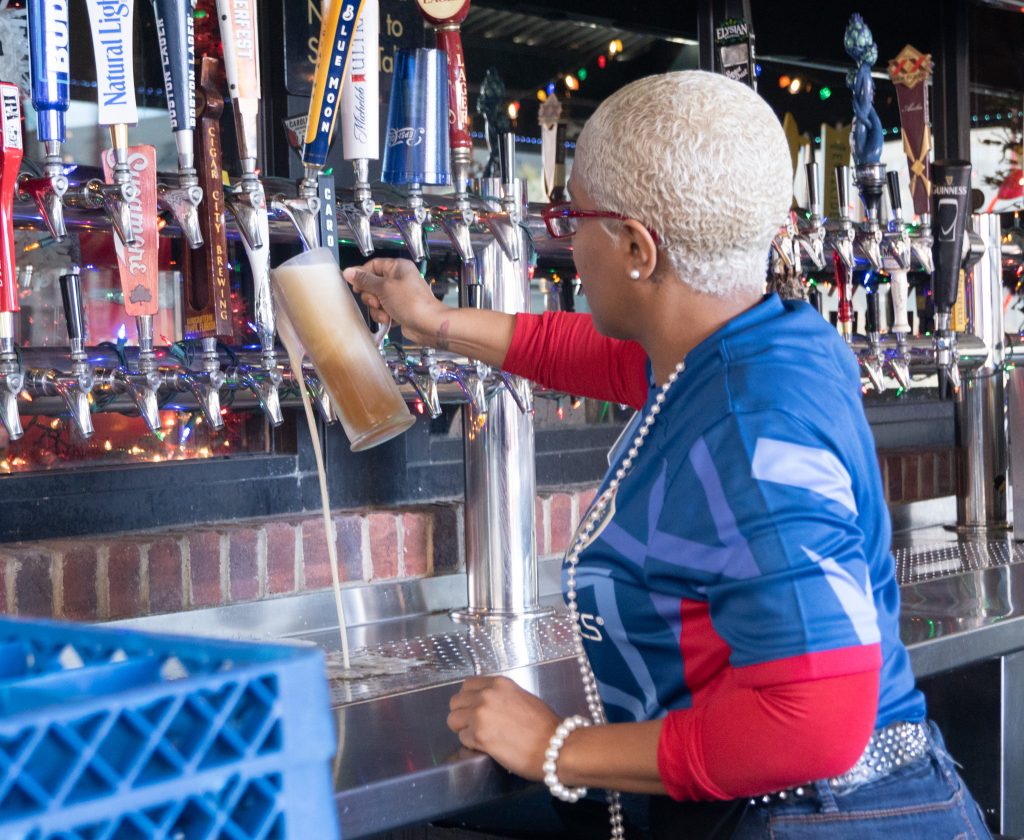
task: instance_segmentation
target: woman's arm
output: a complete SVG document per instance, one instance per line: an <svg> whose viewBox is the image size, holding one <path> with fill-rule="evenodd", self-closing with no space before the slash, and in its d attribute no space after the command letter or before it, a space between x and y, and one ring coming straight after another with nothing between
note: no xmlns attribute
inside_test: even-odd
<svg viewBox="0 0 1024 840"><path fill-rule="evenodd" d="M594 786L638 793L669 794L678 799L726 799L756 795L839 774L850 768L861 754L873 728L878 696L878 670L757 689L737 686L724 690L704 707L673 711L663 720L577 729L564 743L557 764L559 781L568 786ZM507 769L529 779L540 780L548 742L561 719L542 701L502 676L469 679L453 698L448 723L465 746L488 753Z"/></svg>
<svg viewBox="0 0 1024 840"><path fill-rule="evenodd" d="M402 325L404 335L413 342L473 358L560 391L642 407L647 398L646 354L638 344L603 337L595 330L589 315L570 313L547 313L542 316L509 314L469 308L452 308L436 300L411 261L375 258L360 268L347 268L343 274L380 324L391 320Z"/></svg>

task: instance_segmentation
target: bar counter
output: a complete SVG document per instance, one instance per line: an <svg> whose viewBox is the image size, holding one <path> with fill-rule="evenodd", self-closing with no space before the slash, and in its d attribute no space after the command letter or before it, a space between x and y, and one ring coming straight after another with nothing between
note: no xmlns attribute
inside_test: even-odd
<svg viewBox="0 0 1024 840"><path fill-rule="evenodd" d="M340 745L333 770L343 836L349 840L431 820L526 790L530 785L503 770L488 757L463 749L445 725L448 701L467 675L503 673L550 703L560 715L586 712L572 647L571 627L560 605L557 563L541 566L543 602L553 608L550 615L517 622L467 624L454 621L447 611L465 604L466 583L464 574L351 588L344 592L355 668L371 669L365 680L330 680ZM1024 803L1011 794L1024 788L1024 742L1018 731L1024 718L1024 551L1006 534L961 535L935 527L898 534L894 543L902 595L901 634L907 644L917 678L931 678L993 659L1000 663L1000 760L999 807L1002 832L1024 833ZM337 651L339 646L333 601L329 591L287 598L124 622L140 628L247 638L280 638ZM372 670L380 661L393 666L388 674Z"/></svg>

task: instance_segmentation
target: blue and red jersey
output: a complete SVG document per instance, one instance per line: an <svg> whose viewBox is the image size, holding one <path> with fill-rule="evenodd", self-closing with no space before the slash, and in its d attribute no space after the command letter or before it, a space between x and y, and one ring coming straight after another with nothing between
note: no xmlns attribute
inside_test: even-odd
<svg viewBox="0 0 1024 840"><path fill-rule="evenodd" d="M581 556L576 575L582 634L611 723L665 719L658 761L667 789L680 798L729 798L804 782L803 767L821 769L811 759L760 773L714 772L715 755L690 755L699 741L707 752L730 753L726 741L749 740L742 721L728 722L729 716L766 717L762 731L778 725L776 737L796 744L811 730L806 750L829 735L815 728L814 707L847 703L863 735L835 762L853 764L871 729L898 720L920 721L926 712L898 632L899 594L890 547L891 529L872 436L864 415L857 362L841 338L811 307L772 295L710 336L691 351L627 477ZM572 392L627 400L642 410L611 459L611 477L657 393L641 347L597 336L585 315L520 316L505 367L557 387L573 382ZM849 692L866 697L858 705Z"/></svg>

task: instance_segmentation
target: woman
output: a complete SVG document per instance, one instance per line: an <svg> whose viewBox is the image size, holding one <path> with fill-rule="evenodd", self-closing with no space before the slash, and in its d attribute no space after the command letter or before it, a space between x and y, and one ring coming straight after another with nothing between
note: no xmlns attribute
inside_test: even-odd
<svg viewBox="0 0 1024 840"><path fill-rule="evenodd" d="M572 203L545 214L552 236L573 236L574 256L592 316L563 313L532 316L449 308L435 301L410 262L380 259L345 274L377 320L401 323L408 339L470 356L561 390L630 404L640 409L566 560L566 596L572 616L593 615L580 658L597 719L605 712L609 726L561 721L543 701L502 678L470 678L452 701L449 724L465 746L487 752L513 773L546 783L563 800L579 798L583 786L649 794L654 836L762 838L982 838L990 835L925 714L898 631L899 598L890 546L891 531L871 434L863 414L858 365L836 332L807 305L764 295L765 257L791 198L791 168L784 133L770 108L748 88L715 74L681 72L643 79L620 90L600 106L579 137L570 184ZM621 818L612 813L613 836L622 836Z"/></svg>

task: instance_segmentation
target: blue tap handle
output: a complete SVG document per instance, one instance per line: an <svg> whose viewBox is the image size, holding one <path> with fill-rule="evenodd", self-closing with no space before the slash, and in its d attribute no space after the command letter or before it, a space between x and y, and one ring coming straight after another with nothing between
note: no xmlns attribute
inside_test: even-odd
<svg viewBox="0 0 1024 840"><path fill-rule="evenodd" d="M194 130L196 126L195 73L194 0L152 0L156 19L165 85L167 105L173 131Z"/></svg>
<svg viewBox="0 0 1024 840"><path fill-rule="evenodd" d="M38 138L41 142L58 141L62 143L66 140L65 116L69 106L70 40L68 0L28 0L27 7L30 38L30 58L32 85L32 104L37 113Z"/></svg>

